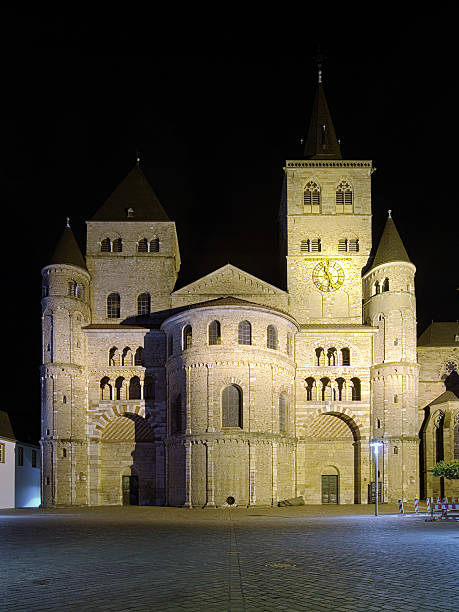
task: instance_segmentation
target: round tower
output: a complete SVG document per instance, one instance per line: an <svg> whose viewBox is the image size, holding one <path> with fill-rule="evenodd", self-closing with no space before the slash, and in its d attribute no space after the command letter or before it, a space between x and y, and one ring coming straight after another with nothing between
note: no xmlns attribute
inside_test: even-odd
<svg viewBox="0 0 459 612"><path fill-rule="evenodd" d="M86 338L82 328L90 322L89 294L90 278L85 262L68 222L49 264L42 269L42 355L41 378L42 400L42 429L41 436L42 458L42 506L87 504L85 418L86 392L85 376Z"/></svg>
<svg viewBox="0 0 459 612"><path fill-rule="evenodd" d="M372 265L363 278L364 306L364 322L379 329L374 338L371 374L371 419L372 437L384 441L384 460L380 461L379 480L383 487L383 501L395 502L399 499L412 500L419 494L418 473L418 369L416 351L416 308L414 284L415 267L409 258L389 211L389 215Z"/></svg>

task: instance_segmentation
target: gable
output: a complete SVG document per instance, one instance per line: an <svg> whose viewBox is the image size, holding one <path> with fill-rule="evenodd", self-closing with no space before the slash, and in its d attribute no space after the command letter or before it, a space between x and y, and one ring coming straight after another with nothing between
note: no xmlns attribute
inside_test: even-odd
<svg viewBox="0 0 459 612"><path fill-rule="evenodd" d="M255 295L276 296L285 296L286 292L230 264L228 264L178 290L173 292L171 296L183 296L187 295L200 296L225 296L229 295L236 296L240 295L251 296Z"/></svg>

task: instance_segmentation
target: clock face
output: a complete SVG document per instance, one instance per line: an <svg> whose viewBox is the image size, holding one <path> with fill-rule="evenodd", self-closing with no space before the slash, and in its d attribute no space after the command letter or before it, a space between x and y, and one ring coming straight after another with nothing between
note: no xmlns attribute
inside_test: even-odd
<svg viewBox="0 0 459 612"><path fill-rule="evenodd" d="M341 266L336 262L328 260L324 260L315 266L312 274L312 278L315 285L323 292L329 292L337 290L344 282L344 272Z"/></svg>

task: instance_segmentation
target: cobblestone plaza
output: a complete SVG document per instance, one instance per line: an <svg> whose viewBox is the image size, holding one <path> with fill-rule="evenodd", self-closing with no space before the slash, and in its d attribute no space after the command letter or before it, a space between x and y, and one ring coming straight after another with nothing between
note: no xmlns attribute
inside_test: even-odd
<svg viewBox="0 0 459 612"><path fill-rule="evenodd" d="M3 561L0 582L0 611L63 610L178 610L235 611L302 610L321 611L358 610L362 611L456 609L459 598L458 574L459 550L459 523L452 521L425 522L424 516L398 516L394 506L383 505L380 517L373 516L374 506L352 506L335 507L313 506L291 508L196 510L144 507L76 508L45 510L2 510L0 523Z"/></svg>

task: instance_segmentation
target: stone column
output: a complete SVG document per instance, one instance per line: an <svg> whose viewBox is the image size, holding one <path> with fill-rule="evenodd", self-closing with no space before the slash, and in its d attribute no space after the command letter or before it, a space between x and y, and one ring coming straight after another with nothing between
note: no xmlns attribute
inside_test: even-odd
<svg viewBox="0 0 459 612"><path fill-rule="evenodd" d="M213 450L214 452L213 442L206 442L206 455L207 471L206 494L206 501L205 508L211 508L215 507L215 499L214 476L214 469Z"/></svg>
<svg viewBox="0 0 459 612"><path fill-rule="evenodd" d="M191 445L192 447L191 441L187 440L185 443L185 499L183 507L192 508L191 497Z"/></svg>
<svg viewBox="0 0 459 612"><path fill-rule="evenodd" d="M249 506L256 505L256 446L254 442L248 441L249 457Z"/></svg>
<svg viewBox="0 0 459 612"><path fill-rule="evenodd" d="M273 441L272 446L272 504L274 507L277 503L278 492L277 463L277 459L278 443Z"/></svg>

